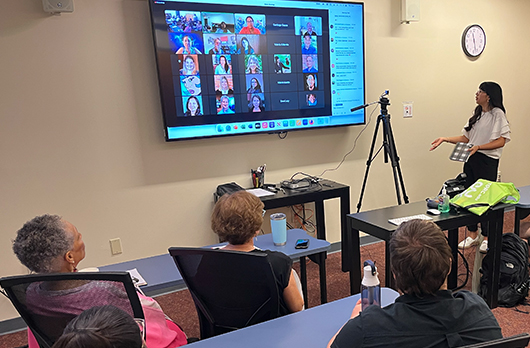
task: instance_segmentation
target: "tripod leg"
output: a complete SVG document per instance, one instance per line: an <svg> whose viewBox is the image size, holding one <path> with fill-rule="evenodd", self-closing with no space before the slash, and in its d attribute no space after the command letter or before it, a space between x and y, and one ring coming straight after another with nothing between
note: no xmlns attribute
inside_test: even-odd
<svg viewBox="0 0 530 348"><path fill-rule="evenodd" d="M397 148L395 142L395 140L390 122L390 119L388 119L388 130L389 142L393 156L392 166L396 169L398 178L399 178L399 182L401 190L405 204L409 204L409 198L407 196L401 169L399 161L399 157L397 153ZM396 190L398 184L396 179L395 180ZM396 177L394 173L395 179Z"/></svg>
<svg viewBox="0 0 530 348"><path fill-rule="evenodd" d="M357 206L357 213L360 211L365 190L368 176L370 167L373 160L372 156L373 154L377 135L381 120L381 116L378 116L378 119L377 119L373 137L369 154L368 159L366 163L366 168L359 200Z"/></svg>
<svg viewBox="0 0 530 348"><path fill-rule="evenodd" d="M395 149L393 145L391 134L391 130L388 116L384 118L383 123L384 141L384 145L386 150L385 153L387 153L390 158L393 172L394 182L396 193L398 205L401 205L401 197L396 168L396 156Z"/></svg>

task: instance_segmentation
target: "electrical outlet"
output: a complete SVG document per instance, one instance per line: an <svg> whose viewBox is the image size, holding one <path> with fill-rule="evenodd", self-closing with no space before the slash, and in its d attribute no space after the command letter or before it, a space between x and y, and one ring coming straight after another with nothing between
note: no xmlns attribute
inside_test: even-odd
<svg viewBox="0 0 530 348"><path fill-rule="evenodd" d="M119 238L109 239L112 256L113 255L121 254L123 252L122 250L121 239Z"/></svg>
<svg viewBox="0 0 530 348"><path fill-rule="evenodd" d="M404 102L403 105L403 117L412 117L413 113L413 103L411 102Z"/></svg>

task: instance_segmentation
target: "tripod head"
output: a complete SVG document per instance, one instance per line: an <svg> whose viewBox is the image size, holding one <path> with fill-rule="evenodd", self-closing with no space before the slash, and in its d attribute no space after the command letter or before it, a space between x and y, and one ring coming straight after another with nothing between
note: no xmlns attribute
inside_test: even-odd
<svg viewBox="0 0 530 348"><path fill-rule="evenodd" d="M390 105L390 102L388 98L386 97L389 93L388 89L387 91L386 89L380 97L379 102L379 103L381 106L381 115L387 115L388 113L387 106Z"/></svg>

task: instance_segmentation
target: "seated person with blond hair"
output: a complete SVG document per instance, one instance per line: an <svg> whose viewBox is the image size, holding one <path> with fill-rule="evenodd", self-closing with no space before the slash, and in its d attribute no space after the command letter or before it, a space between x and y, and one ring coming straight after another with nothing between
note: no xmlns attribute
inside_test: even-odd
<svg viewBox="0 0 530 348"><path fill-rule="evenodd" d="M488 306L478 295L465 290L454 293L447 289L447 277L451 268L452 254L445 235L437 225L432 222L423 220L412 220L401 224L393 234L389 243L391 265L397 288L403 294L395 300L395 303L383 308L373 305L360 312L362 304L359 300L352 313L352 317L329 342L328 347L336 348L357 347L393 347L422 348L426 347L437 348L457 347L502 338L500 327Z"/></svg>
<svg viewBox="0 0 530 348"><path fill-rule="evenodd" d="M221 239L229 242L222 250L230 250L257 253L263 253L267 254L277 282L280 295L280 313L283 315L303 310L304 304L302 296L297 286L294 270L292 270L292 260L286 255L282 253L268 250L260 250L254 246L253 240L259 233L263 220L264 205L262 201L254 195L245 191L239 191L229 195L225 193L216 204L213 211L211 219L211 228Z"/></svg>

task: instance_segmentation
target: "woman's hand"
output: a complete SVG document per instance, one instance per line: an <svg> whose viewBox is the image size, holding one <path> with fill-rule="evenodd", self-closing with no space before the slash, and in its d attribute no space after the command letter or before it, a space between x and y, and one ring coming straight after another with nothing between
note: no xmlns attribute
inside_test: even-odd
<svg viewBox="0 0 530 348"><path fill-rule="evenodd" d="M435 149L441 144L446 141L446 138L442 137L440 137L436 139L430 144L432 145L430 149L430 151L434 150Z"/></svg>
<svg viewBox="0 0 530 348"><path fill-rule="evenodd" d="M474 145L474 146L466 150L469 152L470 152L470 156L471 156L477 152L480 148L480 146L478 145Z"/></svg>

